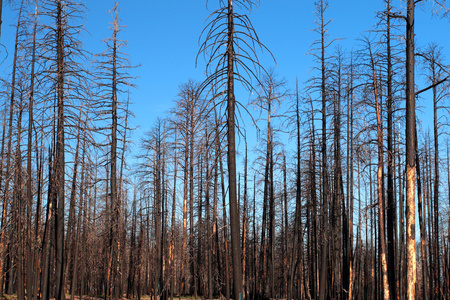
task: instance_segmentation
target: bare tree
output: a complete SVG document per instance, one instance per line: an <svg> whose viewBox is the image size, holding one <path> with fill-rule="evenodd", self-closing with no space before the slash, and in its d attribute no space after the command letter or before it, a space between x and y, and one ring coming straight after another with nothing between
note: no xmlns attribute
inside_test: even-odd
<svg viewBox="0 0 450 300"><path fill-rule="evenodd" d="M327 27L330 21L325 19L325 13L328 7L328 1L320 0L315 3L315 23L317 27L313 30L320 35L319 39L314 42L312 51L320 73L320 75L310 80L313 82L311 88L318 93L321 104L321 113L322 117L321 122L322 137L321 142L321 167L322 177L321 179L323 188L321 190L322 199L321 210L321 227L322 245L320 253L321 257L320 262L320 277L318 281L319 287L317 297L322 300L327 296L328 278L329 265L328 264L329 240L333 234L331 232L328 224L329 220L328 209L330 192L329 183L327 147L327 126L328 92L327 80L329 75L328 62L329 57L325 53L334 40L329 43L328 38Z"/></svg>
<svg viewBox="0 0 450 300"><path fill-rule="evenodd" d="M120 243L119 238L122 231L120 227L121 223L120 219L122 203L120 195L120 188L121 168L118 164L121 152L126 150L118 145L118 141L122 140L125 145L124 132L121 130L126 130L126 125L120 124L119 119L123 113L128 115L128 111L123 102L118 98L125 92L124 87L128 88L133 85L131 81L132 77L128 74L128 69L132 68L127 55L121 50L127 45L126 41L120 39L118 36L123 27L120 23L118 2L115 4L111 12L114 21L111 24L112 36L105 40L107 50L99 55L99 60L97 61L99 72L97 76L99 89L99 101L93 105L101 107L103 103L111 101L106 107L111 107L106 111L100 109L100 115L105 114L110 116L110 132L106 134L110 140L109 145L109 151L110 160L109 164L110 170L111 223L110 236L111 266L110 264L112 289L111 293L117 300L120 296L121 285L120 274Z"/></svg>
<svg viewBox="0 0 450 300"><path fill-rule="evenodd" d="M205 36L198 53L204 53L207 57L207 70L211 69L210 74L200 88L204 89L210 85L216 90L226 95L227 127L227 138L228 148L227 152L230 216L234 290L236 300L243 297L241 253L240 238L240 225L237 201L236 158L236 152L235 131L236 127L235 112L237 102L235 98L235 80L241 83L249 90L254 89L250 81L255 74L251 65L258 69L260 65L255 53L255 46L263 47L257 36L250 20L247 15L235 12L236 5L248 10L256 3L249 0L239 0L235 1L229 0L227 2L219 1L220 7L211 14L213 17L204 30Z"/></svg>
<svg viewBox="0 0 450 300"><path fill-rule="evenodd" d="M406 183L406 243L407 249L406 253L407 273L407 290L406 295L409 300L415 299L416 273L415 231L415 85L414 70L415 66L414 49L414 24L415 0L407 0L406 30L406 129L406 174L407 178Z"/></svg>
<svg viewBox="0 0 450 300"><path fill-rule="evenodd" d="M285 87L286 83L284 79L279 79L272 69L261 80L260 87L262 91L258 97L251 103L261 111L267 111L267 123L266 154L264 181L264 207L268 202L269 210L269 222L268 226L269 244L267 256L267 262L269 274L269 297L275 297L275 273L274 269L275 259L275 215L274 174L274 128L272 122L272 117L280 117L275 114L287 96L287 92ZM265 225L261 230L265 231ZM264 240L264 231L262 235ZM262 255L265 256L264 250Z"/></svg>
<svg viewBox="0 0 450 300"><path fill-rule="evenodd" d="M3 190L2 217L1 223L0 250L0 296L2 296L4 291L3 289L4 281L4 263L6 256L6 246L7 242L6 237L6 227L8 203L8 199L10 198L9 191L10 180L11 174L13 174L11 166L12 162L12 155L13 123L14 109L16 105L16 101L15 97L16 93L16 78L18 59L19 36L21 23L22 11L24 4L22 0L18 14L18 18L15 37L15 41L11 87L9 98L10 102L9 113L8 132L7 152L5 182L3 186L0 181L0 186Z"/></svg>
<svg viewBox="0 0 450 300"><path fill-rule="evenodd" d="M370 41L367 41L370 58L370 66L372 73L372 85L375 102L377 125L377 145L378 151L377 174L377 199L379 227L380 242L381 254L380 252L381 261L382 275L383 295L386 300L390 299L390 292L388 278L387 259L386 255L387 251L386 246L385 223L384 184L384 173L383 166L384 162L383 139L381 109L379 89L379 83L377 82L376 67L376 63L374 55L371 48Z"/></svg>

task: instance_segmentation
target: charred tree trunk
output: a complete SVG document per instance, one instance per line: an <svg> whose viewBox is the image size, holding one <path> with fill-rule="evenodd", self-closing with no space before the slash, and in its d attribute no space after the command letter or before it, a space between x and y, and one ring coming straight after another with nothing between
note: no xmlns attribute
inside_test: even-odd
<svg viewBox="0 0 450 300"><path fill-rule="evenodd" d="M35 299L37 292L36 284L37 282L35 274L35 268L36 256L35 258L36 246L34 243L37 238L37 233L33 238L32 221L33 189L32 166L33 131L34 117L34 97L35 75L36 49L37 21L37 17L38 1L36 0L35 5L35 9L33 29L32 56L31 65L30 83L29 102L28 107L29 105L27 148L27 209L27 230L28 234L27 239L27 283L27 295L28 299Z"/></svg>
<svg viewBox="0 0 450 300"><path fill-rule="evenodd" d="M120 261L119 236L120 208L121 207L118 195L117 176L117 137L118 119L117 78L117 48L117 34L119 30L117 3L114 8L114 19L113 24L114 28L113 32L112 79L111 83L112 88L111 93L112 104L111 115L112 122L111 127L111 147L110 176L111 200L111 235L111 262L111 280L113 284L113 290L111 296L118 300L120 296L120 273L119 275Z"/></svg>
<svg viewBox="0 0 450 300"><path fill-rule="evenodd" d="M437 81L436 66L435 62L433 60L431 68L432 73L433 95L433 123L434 145L434 178L433 195L434 221L434 231L435 233L434 246L433 250L436 263L433 268L434 281L436 284L435 289L432 293L432 296L437 299L441 298L440 297L441 291L441 283L440 272L441 268L440 263L440 256L439 227L439 184L440 180L439 163L439 144L438 121L438 116L437 112L438 106L438 102L436 82Z"/></svg>
<svg viewBox="0 0 450 300"><path fill-rule="evenodd" d="M322 118L321 122L322 126L321 154L322 156L322 182L323 186L322 195L321 220L322 226L322 243L320 269L319 290L319 299L324 300L327 295L327 290L329 289L328 280L328 275L329 271L328 264L328 251L329 239L332 235L329 229L328 222L328 208L329 194L327 158L327 106L326 83L325 48L326 50L325 39L325 25L324 18L325 4L322 0L320 2L320 26L321 40L320 44L321 50L320 49L321 75L321 87L320 89L322 106L321 110Z"/></svg>
<svg viewBox="0 0 450 300"><path fill-rule="evenodd" d="M247 298L249 289L248 288L248 280L246 264L247 264L247 242L248 228L247 205L248 200L247 193L247 188L248 166L247 141L245 141L244 176L244 194L243 199L242 234L242 258L243 256L242 263L243 280L242 284L243 288L243 294L244 292L243 298Z"/></svg>
<svg viewBox="0 0 450 300"><path fill-rule="evenodd" d="M415 64L414 53L414 18L415 0L407 0L406 40L406 174L407 178L406 183L406 247L407 283L407 288L406 295L408 300L415 300L416 290L416 263L415 240L415 151L415 87L414 68Z"/></svg>
<svg viewBox="0 0 450 300"><path fill-rule="evenodd" d="M237 205L236 180L236 166L235 123L235 105L234 82L234 66L235 62L234 43L234 23L233 4L232 0L228 0L228 17L227 30L228 32L227 57L227 141L228 148L227 155L228 170L229 176L228 180L229 186L230 221L231 237L232 257L234 288L235 299L242 299L243 295L241 262L240 229L240 225L239 214Z"/></svg>
<svg viewBox="0 0 450 300"><path fill-rule="evenodd" d="M386 5L387 18L386 31L387 79L387 174L387 201L386 205L387 223L387 247L388 269L388 278L390 290L390 295L392 299L397 299L397 294L396 265L395 267L396 257L395 224L396 220L396 207L394 197L394 178L393 139L393 102L392 83L393 79L391 49L391 25L390 21L391 17L391 0L387 0Z"/></svg>
<svg viewBox="0 0 450 300"><path fill-rule="evenodd" d="M417 127L415 130L416 143L416 147L415 145L416 151L415 160L417 172L417 189L418 207L419 219L421 246L421 259L422 267L421 265L422 272L423 294L423 299L426 300L428 299L427 282L427 273L428 271L426 255L426 230L424 222L424 215L422 188L422 183L420 163L418 146L417 141Z"/></svg>
<svg viewBox="0 0 450 300"><path fill-rule="evenodd" d="M14 109L16 101L15 99L16 85L16 79L19 39L19 35L21 23L21 18L23 5L23 1L22 1L18 16L15 39L12 75L11 90L9 98L10 99L8 131L8 137L6 159L6 165L5 182L3 186L0 186L3 190L2 217L0 232L1 230L0 239L0 296L3 296L4 290L5 274L5 266L7 242L6 229L8 210L9 188L11 173L11 160L13 151L12 149L13 127L13 123Z"/></svg>
<svg viewBox="0 0 450 300"><path fill-rule="evenodd" d="M56 284L56 300L60 300L64 299L64 271L65 267L64 244L64 227L65 199L65 111L65 92L65 75L67 71L65 70L64 29L64 2L58 0L57 7L56 21L57 27L57 42L56 46L57 56L57 67L58 71L57 76L57 136L56 147L55 172L55 181L57 200L56 215L55 217L56 253L55 280Z"/></svg>

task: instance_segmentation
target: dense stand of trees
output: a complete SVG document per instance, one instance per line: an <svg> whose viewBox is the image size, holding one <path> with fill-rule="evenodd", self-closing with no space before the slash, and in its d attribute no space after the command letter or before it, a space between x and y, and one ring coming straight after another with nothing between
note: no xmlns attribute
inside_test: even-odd
<svg viewBox="0 0 450 300"><path fill-rule="evenodd" d="M315 3L315 42L310 46L314 66L309 80L290 91L286 80L273 69L261 64L258 55L272 55L259 39L248 14L258 3L248 0L222 0L210 16L201 35L198 59L206 58L206 79L200 82L191 79L179 87L173 109L161 116L140 140L134 166L128 163L130 89L133 85L132 66L126 53L118 4L112 4L111 36L105 39L105 51L93 56L82 47L82 22L86 8L76 0L11 1L17 20L11 63L8 76L1 78L0 103L0 295L16 293L19 299L45 299L81 295L119 299L146 296L166 299L185 295L242 299L280 298L295 299L450 299L450 146L447 117L450 69L438 44L414 45L414 9L421 1L407 0L406 9L384 0L385 9L376 14L374 30L363 34L351 50L344 50L340 37L329 36L328 2L320 0ZM426 121L416 117L416 99L424 99L425 108L433 112ZM246 89L252 93L248 105L240 95ZM433 4L441 14L447 11L439 1ZM417 211L419 226L415 225Z"/></svg>

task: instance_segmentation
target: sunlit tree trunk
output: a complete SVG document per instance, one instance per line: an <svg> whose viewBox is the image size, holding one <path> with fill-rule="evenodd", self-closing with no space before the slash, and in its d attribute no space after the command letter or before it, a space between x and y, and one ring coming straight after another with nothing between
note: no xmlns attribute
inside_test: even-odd
<svg viewBox="0 0 450 300"><path fill-rule="evenodd" d="M415 0L407 0L406 40L406 130L406 174L407 178L406 183L406 243L407 287L406 295L408 300L415 300L416 290L416 263L415 240L415 150L415 88L414 69L415 63L414 54L414 20Z"/></svg>
<svg viewBox="0 0 450 300"><path fill-rule="evenodd" d="M377 175L377 185L378 213L380 244L381 253L380 253L382 273L383 294L385 300L389 300L389 288L386 249L385 226L385 221L384 216L385 212L384 205L384 181L383 162L384 164L383 138L381 113L380 108L377 78L375 68L376 70L373 54L369 48L370 53L371 65L373 80L373 86L374 92L377 123L377 142L378 152Z"/></svg>

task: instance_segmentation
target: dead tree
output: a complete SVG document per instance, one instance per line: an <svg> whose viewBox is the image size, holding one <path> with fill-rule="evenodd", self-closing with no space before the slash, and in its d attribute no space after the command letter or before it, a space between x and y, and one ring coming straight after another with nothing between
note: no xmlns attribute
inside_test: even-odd
<svg viewBox="0 0 450 300"><path fill-rule="evenodd" d="M251 77L255 76L254 66L259 69L260 65L256 55L255 46L264 47L260 42L250 20L247 15L235 12L236 6L249 10L255 3L250 0L239 0L235 1L230 0L226 1L219 1L220 7L211 14L212 18L203 31L204 39L200 46L199 53L203 53L207 58L207 67L208 76L201 86L201 91L211 86L220 94L225 95L227 118L227 141L228 145L227 152L230 217L234 288L235 298L243 298L241 252L240 239L240 225L237 201L236 156L236 121L235 113L238 102L235 98L235 81L242 83L246 89L252 90Z"/></svg>
<svg viewBox="0 0 450 300"><path fill-rule="evenodd" d="M414 35L414 22L415 0L407 0L406 30L406 125L405 129L406 133L406 174L407 178L406 183L406 243L407 249L406 253L407 275L407 288L406 295L408 300L415 300L416 272L415 232L415 85L414 70L415 66Z"/></svg>
<svg viewBox="0 0 450 300"><path fill-rule="evenodd" d="M2 213L0 243L0 296L3 296L4 288L3 289L5 276L4 271L4 264L6 256L6 247L7 243L6 234L6 226L8 211L8 204L10 197L9 192L10 178L12 175L12 155L13 151L12 149L14 113L14 109L16 105L16 76L18 65L18 51L22 11L24 2L22 1L19 11L15 37L15 42L13 64L11 84L11 88L9 96L10 104L9 110L8 131L7 153L6 158L6 167L5 180L4 184L0 181L0 186L3 190ZM1 177L0 180L3 180Z"/></svg>
<svg viewBox="0 0 450 300"><path fill-rule="evenodd" d="M108 148L107 150L109 159L108 163L109 167L110 207L110 232L109 249L111 258L108 272L110 273L111 295L116 299L120 298L122 281L121 278L121 255L123 247L119 239L123 232L121 219L123 203L121 190L123 163L120 158L123 158L125 150L127 124L120 123L120 120L124 114L129 116L128 105L120 98L129 88L134 86L132 81L133 79L128 72L131 68L135 68L130 63L128 55L122 51L127 45L126 41L118 37L124 26L120 25L119 12L120 10L117 2L114 6L110 12L113 19L110 29L112 32L112 36L104 40L107 49L103 53L99 54L95 63L97 67L96 81L98 86L97 99L93 101L91 105L96 113L98 120L106 120L110 124L104 132L98 132L107 136L108 140L104 144ZM123 145L118 145L121 140ZM101 124L98 128L103 128Z"/></svg>
<svg viewBox="0 0 450 300"><path fill-rule="evenodd" d="M381 251L380 254L381 262L382 278L383 294L385 300L390 300L389 292L390 293L388 278L387 259L386 255L387 251L386 246L385 223L384 184L384 174L383 165L384 161L383 140L382 124L380 96L379 91L379 85L377 81L376 68L376 64L374 54L371 49L370 41L367 41L370 58L370 65L372 73L372 85L375 101L375 105L377 124L377 145L378 151L377 174L377 189L379 232L380 247Z"/></svg>
<svg viewBox="0 0 450 300"><path fill-rule="evenodd" d="M264 188L264 206L268 203L269 211L269 222L268 226L269 244L266 263L267 262L269 274L269 297L275 297L275 274L274 270L275 258L275 215L274 174L274 130L272 122L272 118L277 116L275 113L282 103L287 97L286 82L284 79L279 79L272 69L261 80L260 87L262 91L258 97L252 102L253 106L258 108L261 112L267 111L267 131L265 161ZM261 255L266 257L265 246ZM262 234L262 243L265 243L264 238L264 231ZM265 231L265 225L261 230Z"/></svg>

